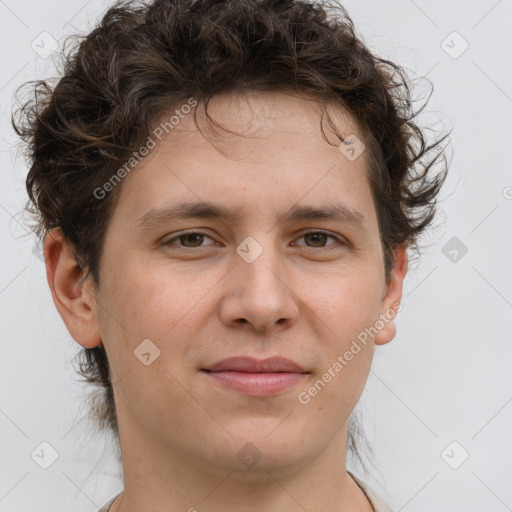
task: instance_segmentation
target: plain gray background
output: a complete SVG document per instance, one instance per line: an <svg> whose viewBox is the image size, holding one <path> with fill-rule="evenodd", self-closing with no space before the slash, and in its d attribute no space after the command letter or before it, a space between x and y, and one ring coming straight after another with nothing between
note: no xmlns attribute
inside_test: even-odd
<svg viewBox="0 0 512 512"><path fill-rule="evenodd" d="M434 511L499 512L512 510L512 389L510 320L512 316L512 176L509 155L511 137L512 91L512 1L350 0L343 2L364 40L380 55L403 65L410 76L426 76L434 83L434 93L421 122L439 130L453 128L451 172L443 191L438 228L424 239L421 259L412 265L407 278L396 338L390 344L377 348L373 369L358 409L364 416L364 427L376 453L371 477L362 476L398 511L411 512ZM0 0L0 124L0 235L3 261L0 270L0 306L3 336L0 363L0 512L73 510L77 512L94 512L123 487L112 453L111 441L92 432L83 400L89 389L77 382L70 361L80 347L72 340L55 308L46 282L45 267L34 251L35 239L25 226L21 213L26 199L24 180L28 165L15 152L17 141L9 122L14 91L22 82L55 76L52 58L42 54L41 36L50 50L48 34L58 42L69 33L87 33L110 2L71 0L24 1ZM44 441L54 448L59 456L47 470L36 463L38 453L52 453ZM428 92L428 83L418 80L417 94Z"/></svg>

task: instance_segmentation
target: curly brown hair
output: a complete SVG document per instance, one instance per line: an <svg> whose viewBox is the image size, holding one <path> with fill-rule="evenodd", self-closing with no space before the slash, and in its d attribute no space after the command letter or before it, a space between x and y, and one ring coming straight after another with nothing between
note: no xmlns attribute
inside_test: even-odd
<svg viewBox="0 0 512 512"><path fill-rule="evenodd" d="M54 87L44 80L27 82L31 97L12 114L12 126L25 144L30 166L26 182L29 199L26 209L35 219L33 229L41 241L51 228L59 228L73 248L78 267L98 286L101 254L105 232L123 184L99 201L95 193L148 137L155 119L163 113L193 97L207 109L210 98L219 93L285 90L329 100L348 110L361 128L369 158L368 177L376 207L387 278L392 267L394 250L405 241L418 250L418 237L433 220L439 191L448 171L444 142L450 134L444 134L429 144L424 129L420 129L415 118L424 108L414 111L410 80L403 68L374 54L355 33L354 24L341 4L300 0L158 0L150 2L117 1L105 14L96 27L86 36L70 36L76 43L72 49L64 51L62 75ZM79 373L99 389L89 403L100 426L118 434L117 417L107 355L102 345L79 352ZM351 432L348 445L354 450L355 433Z"/></svg>

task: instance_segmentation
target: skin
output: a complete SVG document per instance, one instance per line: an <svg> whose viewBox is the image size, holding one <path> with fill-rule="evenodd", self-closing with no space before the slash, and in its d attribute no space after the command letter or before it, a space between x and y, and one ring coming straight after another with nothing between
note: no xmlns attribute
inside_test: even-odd
<svg viewBox="0 0 512 512"><path fill-rule="evenodd" d="M298 401L298 394L311 386L348 349L354 339L400 301L407 264L406 245L396 248L394 269L386 281L376 213L367 178L367 153L352 162L322 138L319 128L321 113L320 104L280 92L215 96L208 109L214 120L245 136L226 134L205 138L194 125L192 113L186 116L123 181L121 194L106 233L102 255L99 290L88 280L84 282L66 242L57 228L51 232L44 245L48 281L57 308L74 340L88 349L103 343L111 363L119 422L125 489L112 506L112 512L151 512L192 510L218 512L226 510L284 512L309 510L367 512L373 507L345 469L348 416L361 396L370 368L375 346L392 341L397 331L391 319L306 406ZM293 360L310 372L295 386L269 398L249 396L218 385L200 369L233 355L247 355L261 359L279 354ZM240 220L192 219L167 222L146 230L136 228L137 219L150 209L172 205L184 199L213 201L241 210ZM278 223L276 215L296 204L323 206L340 201L365 217L361 230L338 220L294 220ZM328 106L343 135L354 133L363 139L353 118L338 107ZM242 259L235 249L250 235L264 250L251 264ZM147 367L133 354L145 338L160 349L160 355ZM250 441L262 456L253 467L245 467L236 454ZM182 239L168 240L187 228L207 236ZM331 232L324 237L303 236L305 228ZM198 122L206 130L202 108L197 110ZM337 144L336 137L325 127L329 140Z"/></svg>

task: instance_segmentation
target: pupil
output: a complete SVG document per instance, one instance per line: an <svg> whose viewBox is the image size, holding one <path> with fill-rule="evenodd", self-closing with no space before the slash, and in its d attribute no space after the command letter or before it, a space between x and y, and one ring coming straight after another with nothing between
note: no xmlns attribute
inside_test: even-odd
<svg viewBox="0 0 512 512"><path fill-rule="evenodd" d="M192 240L192 245L196 246L200 245L202 240L200 237L204 236L203 235L197 234L189 234L185 235L185 239L188 239L190 242L190 239L194 239L194 238L199 237L199 240L196 239L196 242L200 242L194 245L194 241Z"/></svg>
<svg viewBox="0 0 512 512"><path fill-rule="evenodd" d="M327 236L326 235L321 233L311 233L306 236L308 236L314 238L316 238L316 242L313 239L313 243L320 243L320 247L322 245L323 237ZM321 237L319 241L318 237Z"/></svg>

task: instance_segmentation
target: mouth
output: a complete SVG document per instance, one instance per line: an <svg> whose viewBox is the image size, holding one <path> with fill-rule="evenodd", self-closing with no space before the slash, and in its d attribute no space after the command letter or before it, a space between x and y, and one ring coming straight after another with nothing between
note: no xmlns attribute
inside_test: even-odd
<svg viewBox="0 0 512 512"><path fill-rule="evenodd" d="M249 396L270 396L278 394L291 388L306 378L310 374L296 363L288 359L280 357L274 357L263 360L259 360L248 357L232 357L218 362L207 368L201 370L210 379L221 386Z"/></svg>

